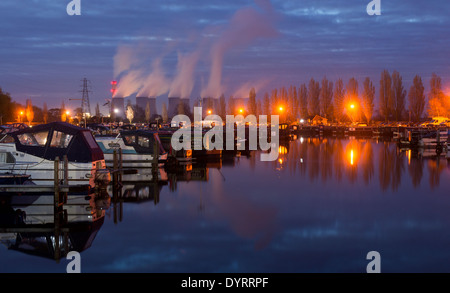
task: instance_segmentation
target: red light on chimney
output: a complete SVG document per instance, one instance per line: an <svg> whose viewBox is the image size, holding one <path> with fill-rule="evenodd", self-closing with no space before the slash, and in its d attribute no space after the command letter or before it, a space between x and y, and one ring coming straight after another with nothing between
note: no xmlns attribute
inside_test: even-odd
<svg viewBox="0 0 450 293"><path fill-rule="evenodd" d="M117 86L117 81L111 81L111 90L110 90L113 96L114 96L117 90L116 88Z"/></svg>

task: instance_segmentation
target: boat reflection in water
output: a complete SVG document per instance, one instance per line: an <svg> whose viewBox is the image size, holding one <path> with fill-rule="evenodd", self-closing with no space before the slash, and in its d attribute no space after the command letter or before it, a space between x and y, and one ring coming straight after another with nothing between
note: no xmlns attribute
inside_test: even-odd
<svg viewBox="0 0 450 293"><path fill-rule="evenodd" d="M222 165L221 161L213 160L212 162L206 161L202 161L194 164L190 163L181 165L174 169L167 170L160 168L157 173L147 172L126 175L126 180L121 181L118 185L108 184L108 193L112 195L112 201L114 216L114 223L122 222L123 218L123 204L128 204L133 203L138 204L152 202L156 205L160 202L160 195L164 187L167 186L171 192L177 191L177 182L202 181L209 181L209 168L220 169Z"/></svg>
<svg viewBox="0 0 450 293"><path fill-rule="evenodd" d="M10 194L4 193L0 195L0 240L8 249L32 255L53 259L58 261L72 251L82 252L90 247L104 222L105 212L110 207L110 197L105 188L98 189L98 186L85 192L61 194L63 199L60 205L56 204L55 194L30 193Z"/></svg>

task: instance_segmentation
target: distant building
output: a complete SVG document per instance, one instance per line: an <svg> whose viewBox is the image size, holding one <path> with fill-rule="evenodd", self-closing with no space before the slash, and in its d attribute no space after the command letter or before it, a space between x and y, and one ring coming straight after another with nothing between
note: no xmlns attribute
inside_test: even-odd
<svg viewBox="0 0 450 293"><path fill-rule="evenodd" d="M191 114L190 101L189 99L185 98L173 97L169 97L168 100L169 101L168 105L168 115L169 119L173 118L174 116L179 114L180 105L182 102L184 109L184 114L189 116Z"/></svg>
<svg viewBox="0 0 450 293"><path fill-rule="evenodd" d="M181 100L180 97L168 97L168 118L170 119L174 117L174 116L178 114L178 106Z"/></svg>

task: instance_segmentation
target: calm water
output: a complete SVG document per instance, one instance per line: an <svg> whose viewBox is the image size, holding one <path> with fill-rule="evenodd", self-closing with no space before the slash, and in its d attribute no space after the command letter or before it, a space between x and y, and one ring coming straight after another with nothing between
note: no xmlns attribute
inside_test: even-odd
<svg viewBox="0 0 450 293"><path fill-rule="evenodd" d="M142 186L141 193L150 195L148 200L132 200L133 193L127 192L129 198L117 200L112 199L96 234L78 233L90 238L90 245L81 252L81 272L140 272L185 273L204 272L254 273L275 272L365 272L368 262L365 257L369 251L378 251L381 256L381 272L450 272L450 164L444 156L439 159L419 157L414 153L399 151L394 143L363 140L301 138L279 148L279 160L274 162L260 162L258 154L230 158L220 163L196 166L187 174L191 180L170 174L167 184ZM0 272L65 272L69 261L63 258L58 262L51 258L28 254L7 248L8 242L4 239L0 251ZM124 191L134 186L124 186Z"/></svg>

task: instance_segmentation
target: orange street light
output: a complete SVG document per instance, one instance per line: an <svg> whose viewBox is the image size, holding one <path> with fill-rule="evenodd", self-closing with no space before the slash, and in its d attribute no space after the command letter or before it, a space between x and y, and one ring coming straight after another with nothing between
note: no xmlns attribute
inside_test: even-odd
<svg viewBox="0 0 450 293"><path fill-rule="evenodd" d="M283 112L283 107L281 105L279 108L280 113L282 110Z"/></svg>
<svg viewBox="0 0 450 293"><path fill-rule="evenodd" d="M208 110L207 112L209 115L212 114L212 110Z"/></svg>
<svg viewBox="0 0 450 293"><path fill-rule="evenodd" d="M240 110L239 108L239 112L242 113L245 111L241 108Z"/></svg>
<svg viewBox="0 0 450 293"><path fill-rule="evenodd" d="M354 103L353 105L352 103L350 106L351 109L354 109L355 107Z"/></svg>

